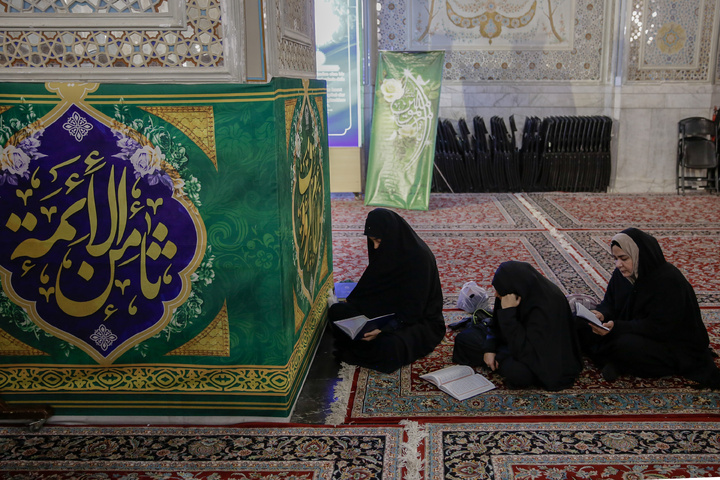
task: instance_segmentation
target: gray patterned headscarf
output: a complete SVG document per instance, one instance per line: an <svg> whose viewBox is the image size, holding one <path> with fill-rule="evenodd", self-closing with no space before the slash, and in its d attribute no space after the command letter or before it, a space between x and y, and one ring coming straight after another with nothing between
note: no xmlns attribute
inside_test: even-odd
<svg viewBox="0 0 720 480"><path fill-rule="evenodd" d="M633 271L631 277L628 278L633 285L638 276L639 258L639 248L633 239L627 233L619 233L612 237L611 246L616 245L626 253L629 255L633 263Z"/></svg>

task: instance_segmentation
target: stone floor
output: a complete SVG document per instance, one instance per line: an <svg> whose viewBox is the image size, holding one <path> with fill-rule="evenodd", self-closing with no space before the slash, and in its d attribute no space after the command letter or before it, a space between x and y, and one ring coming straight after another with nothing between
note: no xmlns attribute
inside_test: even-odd
<svg viewBox="0 0 720 480"><path fill-rule="evenodd" d="M325 419L329 413L334 395L334 388L339 380L340 363L334 358L332 352L333 344L331 332L326 328L320 341L315 355L302 389L300 393L290 420L291 423L312 424L326 424Z"/></svg>

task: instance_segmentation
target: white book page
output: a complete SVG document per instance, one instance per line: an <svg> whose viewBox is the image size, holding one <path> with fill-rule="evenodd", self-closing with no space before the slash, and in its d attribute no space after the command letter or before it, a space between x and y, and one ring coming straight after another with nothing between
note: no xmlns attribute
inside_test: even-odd
<svg viewBox="0 0 720 480"><path fill-rule="evenodd" d="M359 316L350 318L337 321L333 323L342 328L353 338L356 334L368 320L368 318L364 316Z"/></svg>
<svg viewBox="0 0 720 480"><path fill-rule="evenodd" d="M423 375L419 377L432 382L437 385L441 385L460 378L470 376L475 373L471 367L464 365L455 365L444 368L440 370Z"/></svg>
<svg viewBox="0 0 720 480"><path fill-rule="evenodd" d="M446 386L450 388L455 394L462 395L476 390L480 390L485 387L494 385L482 376L480 374L466 377L449 382Z"/></svg>
<svg viewBox="0 0 720 480"><path fill-rule="evenodd" d="M607 327L603 326L597 317L589 310L585 306L580 303L576 303L576 314L582 318L583 318L605 330L609 330Z"/></svg>
<svg viewBox="0 0 720 480"><path fill-rule="evenodd" d="M439 387L444 391L461 401L488 391L494 389L495 385L480 374L475 374L475 375L452 381L447 384Z"/></svg>

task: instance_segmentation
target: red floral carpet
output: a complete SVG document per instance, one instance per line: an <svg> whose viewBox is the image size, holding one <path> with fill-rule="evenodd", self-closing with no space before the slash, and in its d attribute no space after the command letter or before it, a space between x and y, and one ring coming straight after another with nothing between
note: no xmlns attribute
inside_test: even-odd
<svg viewBox="0 0 720 480"><path fill-rule="evenodd" d="M672 229L662 228L646 230L658 239L666 259L680 269L693 286L701 306L714 307L720 306L720 230L702 227L688 229ZM617 230L598 229L590 231L570 231L565 234L577 249L602 276L608 280L614 268L613 262L608 246L611 239Z"/></svg>
<svg viewBox="0 0 720 480"><path fill-rule="evenodd" d="M702 307L720 307L720 195L621 195L578 193L540 193L534 194L432 194L428 212L396 209L429 245L437 259L446 308L454 308L462 284L472 279L488 288L495 270L502 261L513 259L526 261L557 283L565 293L585 293L601 298L613 268L608 244L614 234L630 226L641 228L657 237L669 261L682 270L696 290ZM366 214L373 209L352 195L334 195L332 199L333 263L335 281L358 280L367 264L366 241L362 233Z"/></svg>
<svg viewBox="0 0 720 480"><path fill-rule="evenodd" d="M535 194L432 194L428 212L397 210L416 230L434 252L440 273L448 322L467 314L454 309L461 286L471 279L488 289L497 266L503 261L512 259L529 262L567 293L586 293L600 300L614 266L608 248L609 241L614 234L630 226L642 228L657 237L669 261L680 268L696 290L715 350L720 353L720 259L720 195L635 195L539 193ZM520 419L561 418L577 420L593 417L610 419L614 416L694 415L703 418L720 417L720 393L696 390L680 377L651 380L623 377L610 385L589 362L574 388L555 393L538 390L512 391L505 388L502 379L489 372L483 372L497 385L498 389L460 403L419 378L422 374L450 365L454 335L451 331L433 353L391 375L356 369L353 379L345 422L370 422L412 419L481 417L485 421L507 418ZM357 280L367 264L366 239L361 233L367 213L372 209L353 196L334 196L332 202L334 273L336 281Z"/></svg>
<svg viewBox="0 0 720 480"><path fill-rule="evenodd" d="M532 193L524 195L546 216L559 228L567 229L588 228L621 229L632 226L642 229L665 228L686 228L707 227L720 228L720 199L719 195L703 194L604 194L582 193Z"/></svg>
<svg viewBox="0 0 720 480"><path fill-rule="evenodd" d="M649 380L624 375L611 384L605 381L596 368L587 361L584 370L573 388L557 392L530 389L512 390L505 386L502 378L489 370L478 370L496 385L496 389L463 401L458 401L419 377L424 374L450 365L455 333L449 330L444 341L429 355L391 374L385 374L362 368L356 369L345 423L392 421L400 418L421 419L468 419L496 420L500 418L528 419L557 418L575 419L625 417L643 415L696 415L704 418L715 417L720 421L720 392L694 389L681 377L669 377ZM720 352L720 311L705 312L713 348ZM459 319L466 314L462 312L446 312L447 322Z"/></svg>
<svg viewBox="0 0 720 480"><path fill-rule="evenodd" d="M57 480L84 479L183 480L190 479L213 480L236 479L314 479L364 478L400 480L401 476L400 452L403 428L398 426L329 428L291 427L280 425L266 428L82 427L44 427L41 431L32 433L20 428L0 428L0 479L26 480L31 479Z"/></svg>
<svg viewBox="0 0 720 480"><path fill-rule="evenodd" d="M720 423L687 423L671 421L658 422L582 423L498 423L428 424L427 466L426 479L484 479L551 480L596 479L619 480L659 478L695 478L720 476Z"/></svg>

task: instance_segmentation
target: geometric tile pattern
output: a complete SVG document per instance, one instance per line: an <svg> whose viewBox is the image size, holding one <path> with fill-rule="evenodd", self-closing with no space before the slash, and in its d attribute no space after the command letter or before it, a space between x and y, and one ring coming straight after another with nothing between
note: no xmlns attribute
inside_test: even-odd
<svg viewBox="0 0 720 480"><path fill-rule="evenodd" d="M121 68L166 67L185 71L198 68L215 68L224 66L222 11L220 0L186 0L186 28L182 30L126 30L116 29L79 31L75 28L71 30L43 31L0 31L0 68L25 67L48 68ZM137 2L112 2L126 9ZM60 3L43 1L43 4ZM72 2L84 5L89 2Z"/></svg>
<svg viewBox="0 0 720 480"><path fill-rule="evenodd" d="M614 19L612 11L615 2L608 0L572 0L574 4L574 18L569 19L573 24L570 30L571 39L563 38L563 43L569 48L561 49L549 49L537 44L532 48L498 48L483 38L478 39L472 49L450 47L446 49L443 79L457 81L503 82L508 81L602 81L605 22ZM416 48L406 34L412 28L417 28L410 17L411 8L417 11L435 5L436 16L445 16L439 20L448 25L454 14L441 8L446 2L418 0L379 0L378 5L378 50L401 51ZM491 13L478 18L484 25L488 18L499 19L493 15L500 11L502 7L519 15L533 5L533 1L461 2L454 0L446 3L454 8L464 5L468 8L484 7ZM502 29L498 38L508 35L516 35L524 28L514 28L513 21L509 19L497 23ZM524 29L543 28L552 29L552 25L537 26L547 15L538 11L534 19ZM539 10L551 3L543 1L535 4ZM553 1L551 11L558 13L554 8L558 2Z"/></svg>
<svg viewBox="0 0 720 480"><path fill-rule="evenodd" d="M628 61L628 81L648 82L672 81L695 82L706 82L710 80L710 73L713 59L710 55L717 40L717 34L714 29L717 2L713 0L703 0L680 2L673 0L641 0L634 3L633 11L628 25L630 39Z"/></svg>

